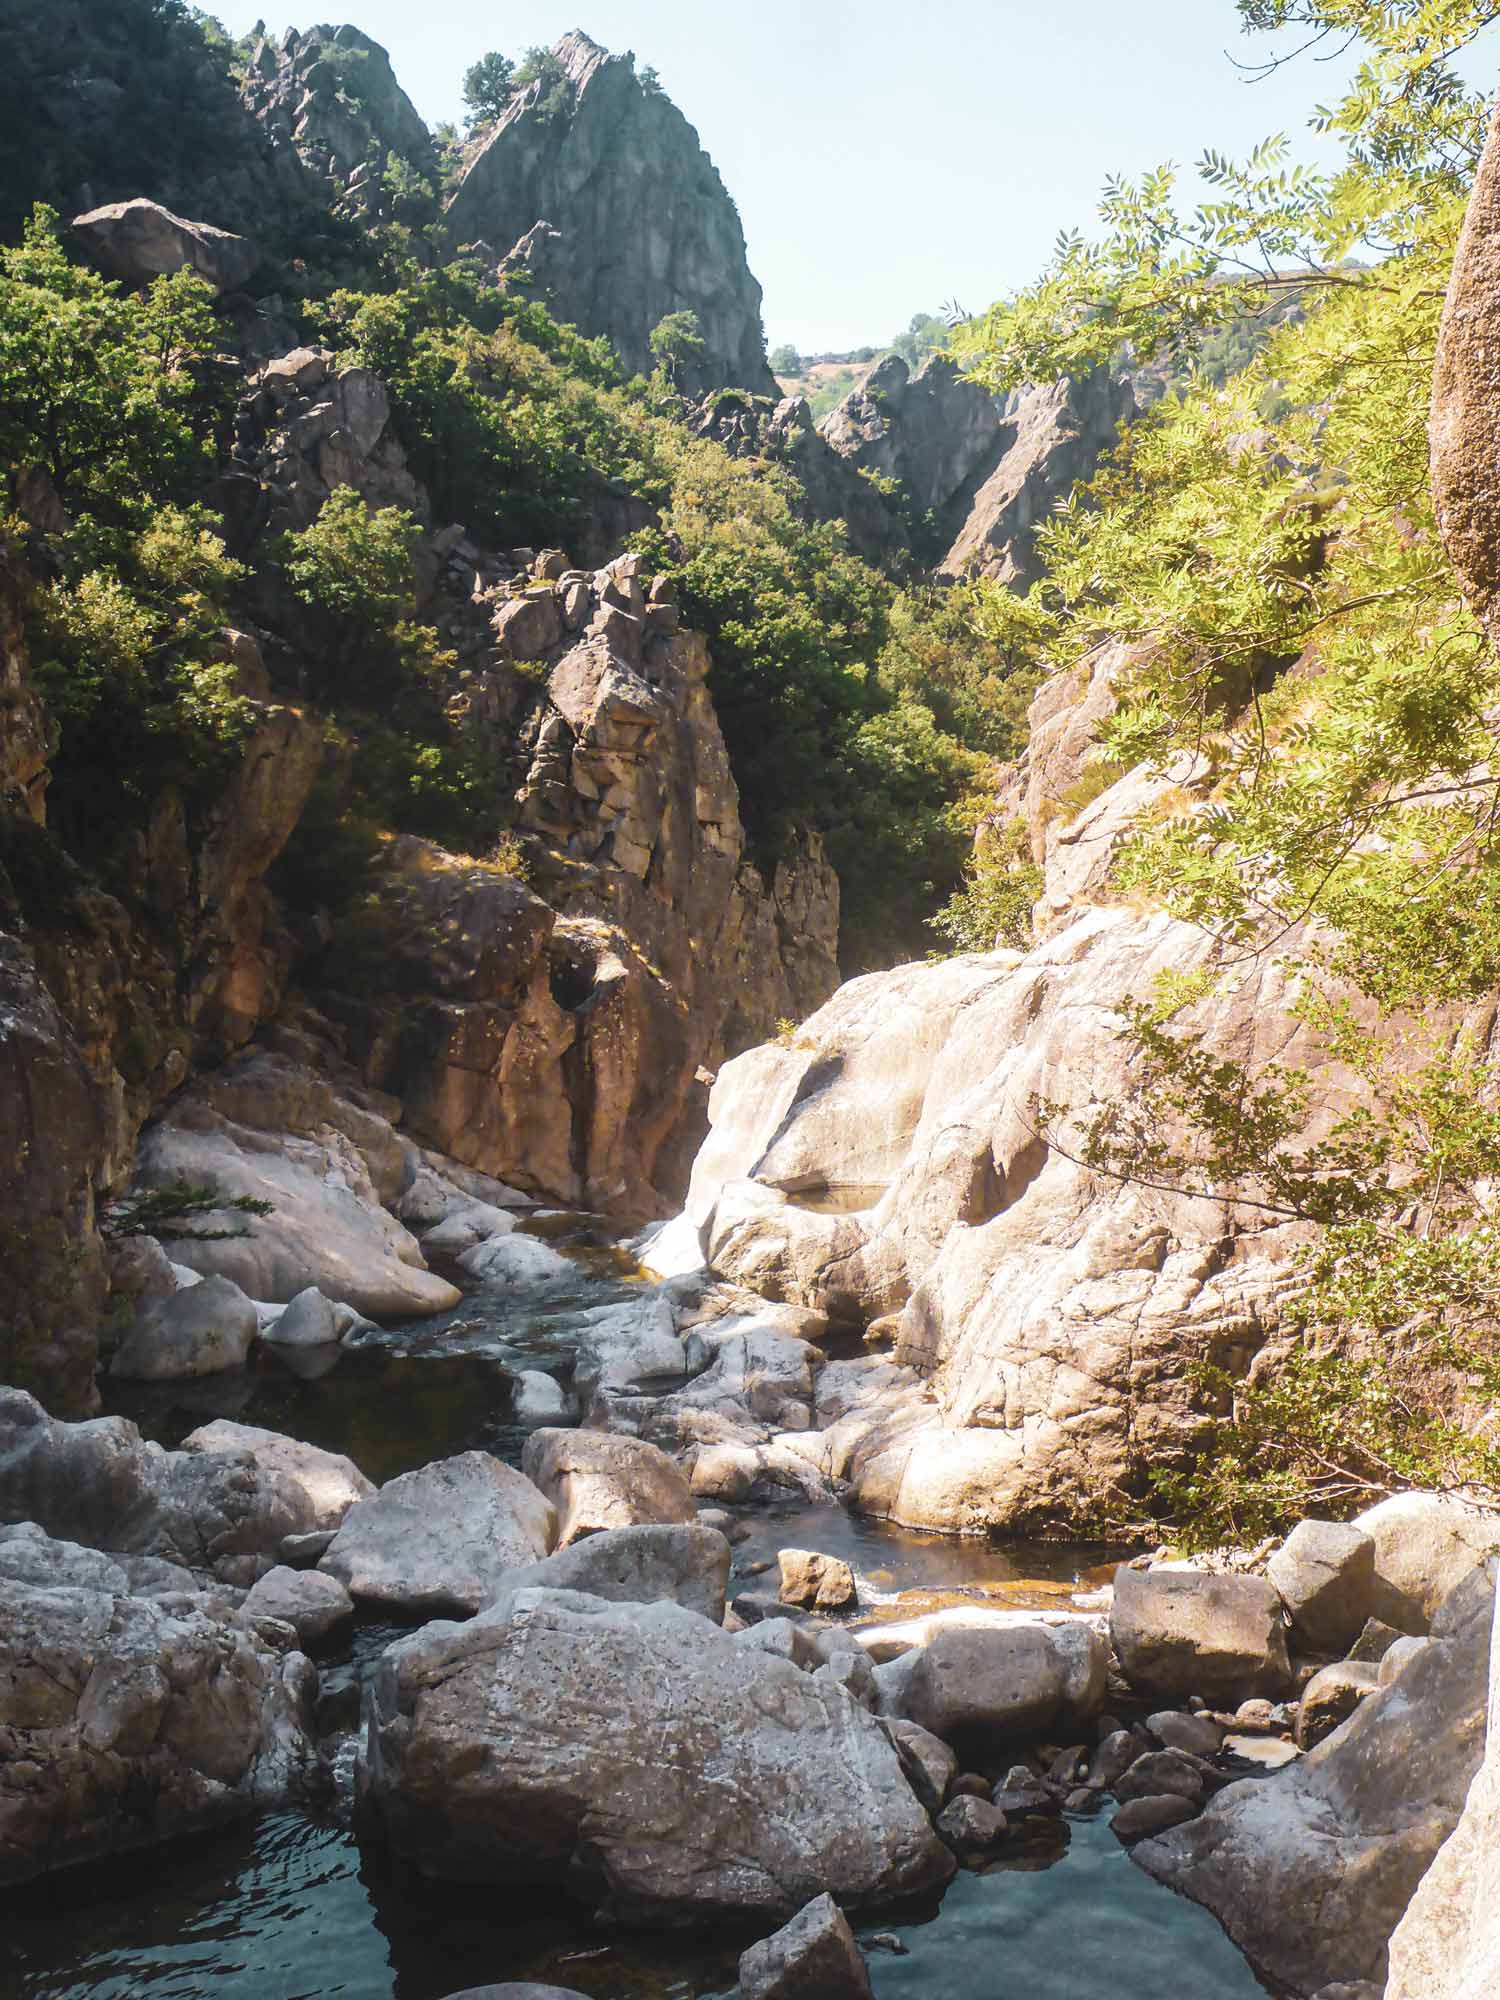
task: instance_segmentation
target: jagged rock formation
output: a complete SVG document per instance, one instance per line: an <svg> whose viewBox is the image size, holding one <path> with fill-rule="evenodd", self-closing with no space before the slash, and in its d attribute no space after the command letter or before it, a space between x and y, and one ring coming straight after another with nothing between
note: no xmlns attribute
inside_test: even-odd
<svg viewBox="0 0 1500 2000"><path fill-rule="evenodd" d="M565 70L571 103L554 107L545 80L518 94L471 162L445 216L454 245L480 239L503 255L530 239L519 255L559 319L611 340L627 370L646 372L655 364L648 344L651 332L668 313L694 312L707 350L698 387L735 385L773 396L776 388L764 356L760 288L749 271L739 214L691 126L669 99L637 77L632 56L610 54L579 31L561 38L553 51Z"/></svg>
<svg viewBox="0 0 1500 2000"><path fill-rule="evenodd" d="M72 228L87 254L108 274L132 285L148 284L157 276L190 268L218 292L231 291L247 281L259 260L255 246L245 238L201 222L188 221L152 201L138 198L99 207L73 219Z"/></svg>
<svg viewBox="0 0 1500 2000"><path fill-rule="evenodd" d="M262 129L273 152L293 150L332 212L370 223L395 218L414 225L435 215L439 168L430 133L396 79L386 49L356 27L346 24L287 30L278 44L262 38L251 52L242 91L243 101ZM410 170L414 182L404 190L388 185L388 163L392 156Z"/></svg>
<svg viewBox="0 0 1500 2000"><path fill-rule="evenodd" d="M931 515L940 556L937 574L953 577L974 571L1020 587L1036 578L1035 529L1053 507L1090 476L1136 411L1129 383L1103 374L1015 392L1002 402L960 375L947 355L932 355L914 377L902 357L892 354L822 422L820 433L835 452L861 471L898 482L916 516Z"/></svg>

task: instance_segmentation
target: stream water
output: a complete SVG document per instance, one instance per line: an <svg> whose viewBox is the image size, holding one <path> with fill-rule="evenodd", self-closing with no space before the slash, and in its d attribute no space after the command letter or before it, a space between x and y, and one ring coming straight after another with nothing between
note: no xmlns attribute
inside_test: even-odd
<svg viewBox="0 0 1500 2000"><path fill-rule="evenodd" d="M573 1906L423 1882L355 1841L345 1796L324 1811L279 1811L211 1836L71 1871L0 1897L0 2000L440 2000L469 1986L531 1978L603 2000L700 2000L733 1995L743 1935L631 1934L598 1929ZM1212 1918L1137 1870L1109 1831L1106 1818L1069 1818L1042 1844L978 1871L962 1869L939 1902L884 1912L859 1926L878 2000L1178 2000L1265 2000L1265 1990ZM474 1291L453 1311L340 1354L332 1370L294 1370L266 1350L245 1374L112 1393L112 1406L167 1446L216 1415L281 1431L348 1454L376 1481L478 1445L517 1463L526 1432L509 1418L508 1369L543 1368L567 1378L579 1313L629 1295L642 1280L596 1228L583 1221L557 1239L573 1260L570 1275L521 1296ZM747 1580L784 1545L840 1554L856 1569L866 1616L913 1592L974 1595L1043 1607L1103 1579L1102 1550L1001 1546L901 1531L828 1505L742 1511L750 1533L736 1548L736 1575ZM328 1679L354 1679L391 1634L366 1626Z"/></svg>

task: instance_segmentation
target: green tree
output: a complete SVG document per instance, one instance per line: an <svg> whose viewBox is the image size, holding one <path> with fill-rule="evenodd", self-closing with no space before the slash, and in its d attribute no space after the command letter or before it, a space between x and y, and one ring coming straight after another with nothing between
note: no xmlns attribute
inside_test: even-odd
<svg viewBox="0 0 1500 2000"><path fill-rule="evenodd" d="M517 91L537 87L536 110L543 118L552 119L562 115L571 109L573 102L573 87L564 64L552 50L534 45L526 51L514 77L514 85Z"/></svg>
<svg viewBox="0 0 1500 2000"><path fill-rule="evenodd" d="M501 53L491 51L470 66L464 74L462 90L466 110L465 125L470 132L498 121L510 104L518 83L515 65Z"/></svg>
<svg viewBox="0 0 1500 2000"><path fill-rule="evenodd" d="M772 373L781 378L796 377L802 373L804 365L803 359L796 347L790 343L783 343L771 351L768 360Z"/></svg>
<svg viewBox="0 0 1500 2000"><path fill-rule="evenodd" d="M686 309L665 315L656 325L649 338L650 349L666 379L674 386L678 386L683 376L700 362L707 351L697 315Z"/></svg>

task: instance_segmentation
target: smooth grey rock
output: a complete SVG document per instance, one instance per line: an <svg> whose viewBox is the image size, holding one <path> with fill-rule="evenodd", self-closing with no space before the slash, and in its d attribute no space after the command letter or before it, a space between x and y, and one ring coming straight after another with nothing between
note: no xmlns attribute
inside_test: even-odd
<svg viewBox="0 0 1500 2000"><path fill-rule="evenodd" d="M1428 1637L1409 1635L1396 1640L1386 1651L1379 1662L1378 1677L1380 1686L1387 1686L1401 1674L1412 1659L1421 1654L1432 1643Z"/></svg>
<svg viewBox="0 0 1500 2000"><path fill-rule="evenodd" d="M676 1924L721 1922L735 1914L788 1916L825 1890L850 1907L876 1903L941 1884L953 1869L879 1724L839 1688L741 1643L675 1604L607 1604L580 1594L519 1589L465 1625L435 1625L387 1650L376 1677L363 1761L365 1793L394 1847L431 1874L476 1882L561 1884L612 1919Z"/></svg>
<svg viewBox="0 0 1500 2000"><path fill-rule="evenodd" d="M324 1645L353 1619L354 1605L350 1595L336 1579L323 1573L281 1567L270 1571L253 1586L241 1607L244 1617L252 1623L263 1618L276 1620L291 1626L303 1651L313 1651Z"/></svg>
<svg viewBox="0 0 1500 2000"><path fill-rule="evenodd" d="M1375 1541L1356 1525L1304 1519L1270 1560L1266 1575L1280 1595L1291 1621L1294 1635L1303 1648L1318 1653L1342 1654L1356 1639L1373 1610L1375 1595Z"/></svg>
<svg viewBox="0 0 1500 2000"><path fill-rule="evenodd" d="M1038 1736L1054 1721L1063 1700L1066 1672L1045 1627L974 1628L950 1626L939 1628L918 1652L906 1688L906 1713L945 1741L973 1738L1002 1741Z"/></svg>
<svg viewBox="0 0 1500 2000"><path fill-rule="evenodd" d="M1136 1857L1153 1875L1212 1909L1232 1938L1269 1978L1306 1994L1333 1980L1384 1979L1387 1940L1442 1843L1456 1824L1482 1751L1494 1593L1489 1576L1477 1570L1447 1598L1434 1623L1434 1640L1392 1684L1369 1697L1335 1734L1273 1776L1242 1780L1219 1792L1196 1821L1137 1848Z"/></svg>
<svg viewBox="0 0 1500 2000"><path fill-rule="evenodd" d="M319 1568L342 1582L357 1601L386 1605L408 1614L472 1614L494 1598L509 1572L549 1554L556 1523L555 1509L523 1475L484 1452L473 1451L402 1475L350 1510Z"/></svg>
<svg viewBox="0 0 1500 2000"><path fill-rule="evenodd" d="M561 1384L548 1372L537 1370L523 1370L518 1373L512 1395L512 1413L518 1422L545 1424L567 1415L569 1410L569 1399Z"/></svg>
<svg viewBox="0 0 1500 2000"><path fill-rule="evenodd" d="M0 1885L19 1882L53 1869L194 1832L281 1802L319 1772L306 1721L316 1676L300 1653L279 1657L219 1595L133 1596L124 1573L94 1551L48 1538L32 1526L0 1533L0 1685L4 1690L4 1727L0 1731Z"/></svg>
<svg viewBox="0 0 1500 2000"><path fill-rule="evenodd" d="M902 1760L903 1767L919 1798L930 1813L941 1810L959 1765L956 1755L948 1745L920 1725L901 1718L891 1718L884 1724Z"/></svg>
<svg viewBox="0 0 1500 2000"><path fill-rule="evenodd" d="M964 1791L951 1799L937 1815L934 1824L939 1835L947 1845L959 1854L974 1854L986 1851L999 1843L1009 1830L1006 1815L987 1798Z"/></svg>
<svg viewBox="0 0 1500 2000"><path fill-rule="evenodd" d="M1274 1588L1261 1578L1173 1568L1138 1570L1126 1567L1117 1572L1111 1618L1111 1638L1124 1675L1133 1686L1151 1695L1177 1697L1197 1694L1220 1701L1285 1692L1291 1679L1280 1600Z"/></svg>
<svg viewBox="0 0 1500 2000"><path fill-rule="evenodd" d="M647 1525L691 1524L696 1521L696 1508L686 1480L678 1466L664 1452L643 1440L608 1432L549 1428L532 1432L522 1451L522 1472L558 1509L557 1547L561 1549L602 1530Z"/></svg>
<svg viewBox="0 0 1500 2000"><path fill-rule="evenodd" d="M172 1380L216 1373L244 1365L259 1328L255 1305L236 1284L223 1277L209 1277L201 1283L155 1302L142 1312L118 1345L111 1363L111 1374L127 1380Z"/></svg>
<svg viewBox="0 0 1500 2000"><path fill-rule="evenodd" d="M152 200L137 198L96 208L74 218L71 227L97 263L110 275L136 287L148 284L155 278L187 268L206 280L216 293L236 289L248 280L259 261L259 253L249 240L206 223L181 218Z"/></svg>
<svg viewBox="0 0 1500 2000"><path fill-rule="evenodd" d="M1206 1791L1204 1770L1199 1760L1181 1751L1168 1749L1156 1752L1149 1752L1135 1760L1113 1784L1114 1795L1123 1802L1141 1798L1171 1795L1183 1797L1201 1805Z"/></svg>
<svg viewBox="0 0 1500 2000"><path fill-rule="evenodd" d="M1123 1844L1130 1845L1156 1836L1169 1829L1194 1819L1199 1810L1199 1803L1178 1793L1136 1797L1120 1808L1110 1822L1111 1829Z"/></svg>
<svg viewBox="0 0 1500 2000"><path fill-rule="evenodd" d="M1377 1590L1373 1613L1407 1633L1423 1634L1448 1593L1486 1557L1500 1552L1500 1512L1479 1509L1453 1495L1415 1492L1395 1495L1358 1515L1355 1524L1374 1541Z"/></svg>
<svg viewBox="0 0 1500 2000"><path fill-rule="evenodd" d="M349 1308L339 1309L313 1285L298 1293L277 1316L265 1337L271 1344L287 1347L316 1348L337 1345L350 1319Z"/></svg>
<svg viewBox="0 0 1500 2000"><path fill-rule="evenodd" d="M528 1586L581 1592L607 1601L641 1603L670 1601L697 1612L717 1626L723 1622L731 1551L721 1534L697 1524L644 1525L599 1533L506 1576L505 1589Z"/></svg>
<svg viewBox="0 0 1500 2000"><path fill-rule="evenodd" d="M738 1962L742 2000L873 2000L873 1993L860 1949L845 1917L832 1898L825 1894L807 1905L794 1919L771 1937L749 1948Z"/></svg>
<svg viewBox="0 0 1500 2000"><path fill-rule="evenodd" d="M201 1454L229 1454L241 1456L258 1469L285 1477L303 1494L312 1513L307 1533L336 1530L353 1505L376 1494L375 1486L347 1457L268 1430L219 1418L192 1432L183 1442L183 1451Z"/></svg>
<svg viewBox="0 0 1500 2000"><path fill-rule="evenodd" d="M1146 1727L1165 1747L1187 1752L1201 1758L1209 1758L1215 1755L1222 1745L1224 1732L1220 1726L1205 1717L1181 1711L1166 1711L1150 1715Z"/></svg>

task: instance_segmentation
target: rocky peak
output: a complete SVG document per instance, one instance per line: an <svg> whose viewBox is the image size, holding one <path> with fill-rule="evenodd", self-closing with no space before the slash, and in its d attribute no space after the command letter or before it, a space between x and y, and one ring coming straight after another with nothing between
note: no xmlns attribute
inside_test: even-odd
<svg viewBox="0 0 1500 2000"><path fill-rule="evenodd" d="M518 94L475 154L446 214L454 243L480 240L503 254L532 237L523 258L535 287L561 319L612 341L626 369L645 372L653 365L649 335L668 313L694 312L706 347L698 387L734 384L772 395L775 386L764 356L760 287L750 272L739 214L692 126L658 87L641 80L631 54L611 54L578 30L552 48L569 82L570 103L558 105L554 88L541 78Z"/></svg>

